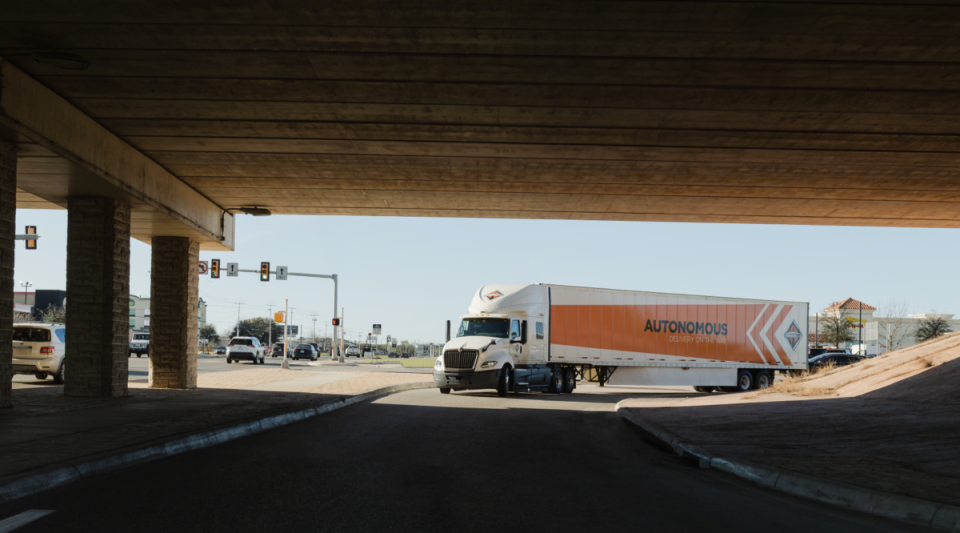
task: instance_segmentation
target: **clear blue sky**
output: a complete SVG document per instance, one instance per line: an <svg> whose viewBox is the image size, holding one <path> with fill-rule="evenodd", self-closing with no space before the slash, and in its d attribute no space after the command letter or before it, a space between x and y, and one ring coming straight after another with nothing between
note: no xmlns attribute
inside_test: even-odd
<svg viewBox="0 0 960 533"><path fill-rule="evenodd" d="M912 313L935 311L960 314L960 287L951 279L960 260L959 230L613 222L300 216L253 217L237 215L237 252L201 252L201 259L240 263L240 268L257 269L261 260L288 267L292 272L338 273L348 339L367 334L373 323L382 323L384 332L404 340L442 341L445 320L464 314L474 291L483 284L539 282L650 291L810 302L814 310L851 296L878 307L891 299L907 299ZM200 279L200 295L209 303L208 320L222 330L232 327L237 317L237 302L242 302L240 317L267 316L268 303L276 308L289 298L295 322L310 331L314 314L320 334L333 315L332 281L299 278L261 283L254 273L234 278ZM24 251L22 242L16 245L15 291L24 279L34 283L33 289L65 289L66 241L66 211L17 210L17 230L36 224L42 237L37 251ZM131 294L149 294L150 246L131 241Z"/></svg>

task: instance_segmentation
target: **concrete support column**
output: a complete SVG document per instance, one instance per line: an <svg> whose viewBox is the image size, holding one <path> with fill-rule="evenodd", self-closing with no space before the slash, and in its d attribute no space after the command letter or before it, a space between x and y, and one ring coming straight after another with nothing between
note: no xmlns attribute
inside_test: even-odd
<svg viewBox="0 0 960 533"><path fill-rule="evenodd" d="M118 397L127 395L128 385L129 331L130 207L113 199L96 197L72 197L68 202L66 335L65 378L65 395L89 397Z"/></svg>
<svg viewBox="0 0 960 533"><path fill-rule="evenodd" d="M17 152L16 145L0 140L0 408L12 406L11 394L12 364L13 282L14 254L14 238Z"/></svg>
<svg viewBox="0 0 960 533"><path fill-rule="evenodd" d="M151 324L149 383L150 388L194 389L197 385L197 372L199 287L199 243L185 237L153 237L152 242L151 290Z"/></svg>

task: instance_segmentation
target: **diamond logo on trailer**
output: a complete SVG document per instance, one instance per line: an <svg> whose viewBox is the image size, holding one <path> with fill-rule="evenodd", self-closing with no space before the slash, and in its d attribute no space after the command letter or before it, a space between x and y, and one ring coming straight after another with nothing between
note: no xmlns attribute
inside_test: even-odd
<svg viewBox="0 0 960 533"><path fill-rule="evenodd" d="M489 300L492 300L497 298L503 296L499 291L494 291L483 296Z"/></svg>
<svg viewBox="0 0 960 533"><path fill-rule="evenodd" d="M792 349L795 350L802 337L802 333L794 320L784 334L784 336L791 346Z"/></svg>

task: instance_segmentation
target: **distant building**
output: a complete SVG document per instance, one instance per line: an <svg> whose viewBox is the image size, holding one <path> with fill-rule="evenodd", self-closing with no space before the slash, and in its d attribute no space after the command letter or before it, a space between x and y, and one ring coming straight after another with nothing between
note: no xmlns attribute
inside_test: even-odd
<svg viewBox="0 0 960 533"><path fill-rule="evenodd" d="M867 355L876 355L915 345L914 334L916 329L925 318L939 316L945 319L953 331L960 331L960 320L954 319L954 314L917 314L906 317L873 317L878 308L852 298L847 299L832 305L821 312L809 317L810 347L814 347L818 333L822 331L822 319L826 316L843 316L850 324L856 338L853 342L843 343L837 348L848 348L855 353L863 352ZM858 341L862 331L863 345L862 350Z"/></svg>
<svg viewBox="0 0 960 533"><path fill-rule="evenodd" d="M133 295L129 295L129 328L134 332L148 332L150 328L150 323L151 319L150 312L150 298ZM204 300L200 298L198 304L198 329L202 328L206 325L207 317L207 306Z"/></svg>

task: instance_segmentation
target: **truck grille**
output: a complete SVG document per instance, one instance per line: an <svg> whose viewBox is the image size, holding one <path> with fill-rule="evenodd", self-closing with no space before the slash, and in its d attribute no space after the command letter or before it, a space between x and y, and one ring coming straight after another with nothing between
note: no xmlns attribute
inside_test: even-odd
<svg viewBox="0 0 960 533"><path fill-rule="evenodd" d="M444 352L444 367L448 369L471 369L475 367L478 356L478 350L465 350L461 351L455 350L448 350Z"/></svg>

